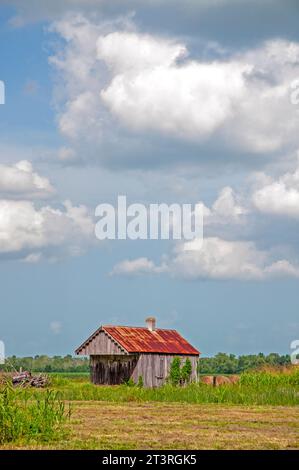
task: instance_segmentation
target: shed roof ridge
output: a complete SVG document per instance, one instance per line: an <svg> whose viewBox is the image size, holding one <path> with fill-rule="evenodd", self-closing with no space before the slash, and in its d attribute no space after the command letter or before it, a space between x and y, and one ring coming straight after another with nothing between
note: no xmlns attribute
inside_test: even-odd
<svg viewBox="0 0 299 470"><path fill-rule="evenodd" d="M172 328L155 328L155 330L151 331L145 326L141 326L123 325L119 325L105 324L107 325L102 325L102 328L123 328L142 329L147 330L151 332L158 330L167 331L176 331L177 333L177 330Z"/></svg>

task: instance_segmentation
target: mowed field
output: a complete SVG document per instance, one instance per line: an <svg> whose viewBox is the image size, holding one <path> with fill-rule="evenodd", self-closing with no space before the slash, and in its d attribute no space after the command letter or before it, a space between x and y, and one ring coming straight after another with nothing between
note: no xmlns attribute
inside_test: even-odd
<svg viewBox="0 0 299 470"><path fill-rule="evenodd" d="M236 407L227 407L220 405L163 404L159 403L132 404L113 404L97 402L91 404L85 403L77 403L77 409L73 417L78 419L75 433L77 437L79 447L84 446L105 449L250 449L282 449L299 448L299 409L288 408Z"/></svg>
<svg viewBox="0 0 299 470"><path fill-rule="evenodd" d="M134 386L97 386L90 384L87 377L52 377L51 390L39 389L3 389L0 409L0 417L5 425L6 434L2 433L1 449L164 449L299 449L299 369L284 373L269 372L244 374L238 384L213 387L203 384L192 384L183 388L167 385L158 389L147 389Z"/></svg>
<svg viewBox="0 0 299 470"><path fill-rule="evenodd" d="M35 449L53 448L58 449L213 449L299 449L299 407L245 406L227 406L216 404L200 405L177 403L113 403L90 401L86 402L74 402L71 420L69 424L70 434L67 438L51 443L37 444L39 443L13 445L7 444L1 448L12 449L20 448Z"/></svg>

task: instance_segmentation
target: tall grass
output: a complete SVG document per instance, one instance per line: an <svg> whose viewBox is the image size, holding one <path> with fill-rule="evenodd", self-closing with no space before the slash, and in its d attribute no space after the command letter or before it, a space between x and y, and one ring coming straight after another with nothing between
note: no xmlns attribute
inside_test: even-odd
<svg viewBox="0 0 299 470"><path fill-rule="evenodd" d="M36 440L43 442L59 439L67 433L64 425L70 416L70 409L66 410L63 402L59 397L57 391L51 390L46 390L41 394L33 397L30 390L15 389L8 383L0 388L0 444L15 441L27 441Z"/></svg>
<svg viewBox="0 0 299 470"><path fill-rule="evenodd" d="M59 390L60 395L63 400L77 401L94 400L112 402L139 402L154 401L165 402L206 403L238 404L249 405L299 405L299 367L286 372L262 371L241 374L239 384L226 384L218 387L214 387L202 383L189 385L184 387L178 387L168 384L162 387L154 389L122 385L118 386L97 386L89 383L88 378L84 381L71 380L66 378L57 376L52 378L52 385L55 390ZM44 393L43 390L30 391L37 397Z"/></svg>
<svg viewBox="0 0 299 470"><path fill-rule="evenodd" d="M264 369L251 372L246 372L240 375L240 384L247 385L257 387L263 387L263 386L271 388L281 386L299 386L299 368L293 368L275 369L268 368Z"/></svg>
<svg viewBox="0 0 299 470"><path fill-rule="evenodd" d="M130 387L126 385L114 386L99 386L91 384L88 379L74 380L60 376L52 377L52 391L41 389L25 389L13 390L6 388L0 393L0 428L7 431L0 431L1 435L23 436L27 434L32 437L40 436L41 439L49 439L54 437L61 428L67 416L62 400L69 401L100 401L124 403L129 402L148 402L152 401L163 402L195 403L199 404L214 403L233 405L270 405L299 406L299 368L295 367L286 371L266 370L241 374L239 383L233 384L225 384L218 387L214 387L201 383L178 387L168 384L156 389L152 389L134 386Z"/></svg>

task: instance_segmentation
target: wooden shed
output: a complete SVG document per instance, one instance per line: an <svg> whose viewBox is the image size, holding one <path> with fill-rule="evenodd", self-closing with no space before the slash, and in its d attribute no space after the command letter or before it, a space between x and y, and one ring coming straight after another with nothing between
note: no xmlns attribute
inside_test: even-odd
<svg viewBox="0 0 299 470"><path fill-rule="evenodd" d="M146 319L146 327L102 326L95 331L75 352L79 355L90 355L90 365L91 381L95 384L107 384L111 385L123 383L131 378L136 384L141 376L145 387L157 387L164 384L169 374L171 363L174 357L179 356L183 365L186 358L190 359L192 367L191 380L196 381L197 376L196 371L197 363L200 353L175 330L156 328L155 318L151 317Z"/></svg>

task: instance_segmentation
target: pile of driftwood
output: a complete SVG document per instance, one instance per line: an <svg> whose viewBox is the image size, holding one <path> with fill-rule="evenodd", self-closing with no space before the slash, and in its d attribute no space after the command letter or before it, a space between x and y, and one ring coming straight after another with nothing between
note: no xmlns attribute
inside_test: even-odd
<svg viewBox="0 0 299 470"><path fill-rule="evenodd" d="M12 376L12 382L14 386L18 386L25 387L30 386L34 387L41 388L45 387L49 385L49 378L48 376L43 374L33 375L29 372L28 371L24 371Z"/></svg>

